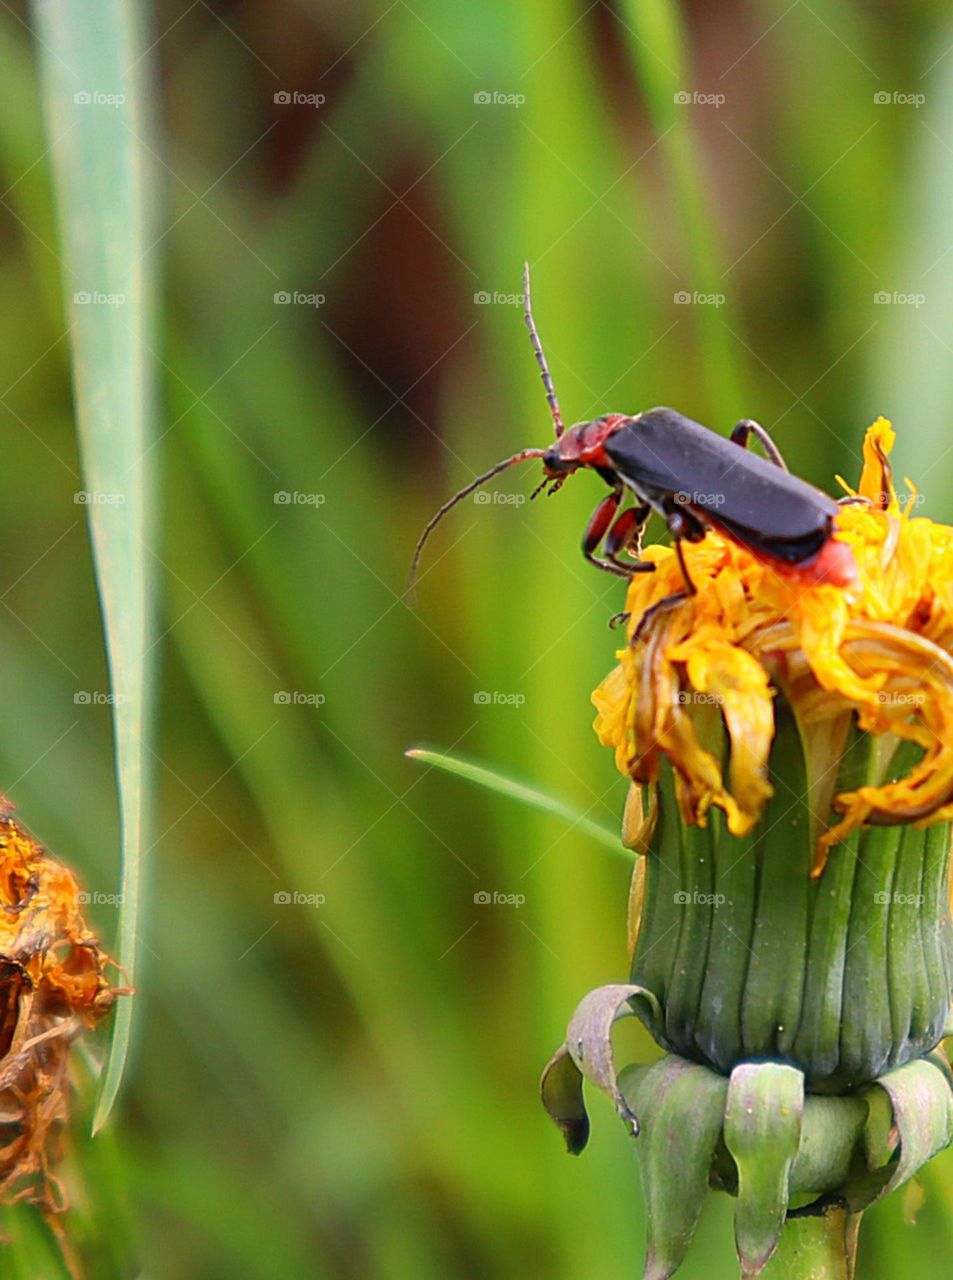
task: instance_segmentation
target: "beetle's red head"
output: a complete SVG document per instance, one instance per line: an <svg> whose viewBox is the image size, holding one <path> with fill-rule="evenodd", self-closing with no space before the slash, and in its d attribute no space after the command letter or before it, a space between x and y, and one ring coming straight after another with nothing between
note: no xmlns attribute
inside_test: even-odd
<svg viewBox="0 0 953 1280"><path fill-rule="evenodd" d="M625 415L609 414L595 420L575 424L556 440L542 456L547 478L562 479L581 467L599 465L603 462L602 451L605 440L625 420Z"/></svg>
<svg viewBox="0 0 953 1280"><path fill-rule="evenodd" d="M543 464L547 477L563 479L585 464L586 441L596 423L584 422L573 425L550 446L543 455Z"/></svg>
<svg viewBox="0 0 953 1280"><path fill-rule="evenodd" d="M545 451L542 459L546 479L563 479L582 465L573 447L576 443L576 438L579 427L588 424L580 424L571 428Z"/></svg>

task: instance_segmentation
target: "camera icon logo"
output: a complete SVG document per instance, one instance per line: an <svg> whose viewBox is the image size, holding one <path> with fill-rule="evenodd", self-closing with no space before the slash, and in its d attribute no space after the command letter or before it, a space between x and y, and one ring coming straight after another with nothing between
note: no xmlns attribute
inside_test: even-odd
<svg viewBox="0 0 953 1280"><path fill-rule="evenodd" d="M291 903L292 899L291 893L287 891L278 891L274 893L273 898L274 903L278 905L285 905Z"/></svg>
<svg viewBox="0 0 953 1280"><path fill-rule="evenodd" d="M480 905L485 905L491 903L491 894L486 891L478 891L474 894L473 899L474 903Z"/></svg>
<svg viewBox="0 0 953 1280"><path fill-rule="evenodd" d="M275 304L284 305L291 304L292 296L289 291L278 291L273 296L273 300Z"/></svg>
<svg viewBox="0 0 953 1280"><path fill-rule="evenodd" d="M491 701L491 694L486 691L478 691L473 698L474 703L478 705L488 705Z"/></svg>
<svg viewBox="0 0 953 1280"><path fill-rule="evenodd" d="M279 491L274 494L274 503L278 505L290 505L292 501L292 496L290 492L284 491Z"/></svg>
<svg viewBox="0 0 953 1280"><path fill-rule="evenodd" d="M289 705L292 700L292 696L290 692L286 691L276 691L273 700L276 705Z"/></svg>
<svg viewBox="0 0 953 1280"><path fill-rule="evenodd" d="M874 902L880 905L885 905L889 904L891 895L886 892L876 892L874 895Z"/></svg>
<svg viewBox="0 0 953 1280"><path fill-rule="evenodd" d="M692 295L687 291L678 291L673 296L674 303L678 305L687 305L691 303L692 299Z"/></svg>
<svg viewBox="0 0 953 1280"><path fill-rule="evenodd" d="M473 300L476 305L488 305L491 301L491 294L487 291L479 291L473 295Z"/></svg>
<svg viewBox="0 0 953 1280"><path fill-rule="evenodd" d="M689 903L691 899L691 897L689 893L685 891L679 891L674 894L673 899L674 903L680 905L685 905Z"/></svg>
<svg viewBox="0 0 953 1280"><path fill-rule="evenodd" d="M275 92L273 100L275 104L282 105L286 105L291 103L292 97L291 93L286 90Z"/></svg>
<svg viewBox="0 0 953 1280"><path fill-rule="evenodd" d="M878 105L883 105L891 103L891 96L890 92L881 91L874 93L874 103Z"/></svg>
<svg viewBox="0 0 953 1280"><path fill-rule="evenodd" d="M77 691L72 698L75 705L90 705L92 701L92 696L90 692L86 691Z"/></svg>
<svg viewBox="0 0 953 1280"><path fill-rule="evenodd" d="M92 99L91 93L88 91L79 91L74 94L73 99L74 103L78 105L87 105L91 103Z"/></svg>
<svg viewBox="0 0 953 1280"><path fill-rule="evenodd" d="M892 299L892 295L887 291L880 291L874 294L874 301L875 305L887 305L891 303Z"/></svg>
<svg viewBox="0 0 953 1280"><path fill-rule="evenodd" d="M491 103L491 94L486 91L479 91L473 94L473 103L480 105L485 105Z"/></svg>
<svg viewBox="0 0 953 1280"><path fill-rule="evenodd" d="M692 101L692 94L686 91L678 91L673 96L673 102L677 105L689 105Z"/></svg>

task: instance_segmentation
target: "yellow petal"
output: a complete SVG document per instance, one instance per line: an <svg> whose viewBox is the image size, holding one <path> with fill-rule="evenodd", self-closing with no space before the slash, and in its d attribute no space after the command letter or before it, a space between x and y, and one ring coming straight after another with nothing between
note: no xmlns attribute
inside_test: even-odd
<svg viewBox="0 0 953 1280"><path fill-rule="evenodd" d="M834 797L841 819L822 839L822 851L866 821L947 821L953 812L953 530L913 512L921 506L914 486L900 503L888 461L896 437L888 421L880 418L867 432L857 501L840 508L835 538L849 547L858 568L855 584L804 586L711 529L699 544L681 544L696 594L675 608L655 614L638 640L632 638L646 609L684 587L680 565L671 547L648 547L642 555L656 565L655 573L634 576L628 592L629 644L619 653L620 663L594 693L599 740L614 750L618 770L641 783L654 784L663 755L675 765L677 794L685 822L703 823L712 804L724 809L730 831L742 835L759 821L769 794L768 759L774 731L772 695L781 682L803 729L836 756L852 714L863 732L919 743L924 755L906 777ZM812 762L818 777L836 770L836 760ZM831 784L816 789L826 808ZM712 738L712 716L721 727L722 740ZM822 830L829 823L827 812L814 816ZM727 784L721 764L728 742Z"/></svg>

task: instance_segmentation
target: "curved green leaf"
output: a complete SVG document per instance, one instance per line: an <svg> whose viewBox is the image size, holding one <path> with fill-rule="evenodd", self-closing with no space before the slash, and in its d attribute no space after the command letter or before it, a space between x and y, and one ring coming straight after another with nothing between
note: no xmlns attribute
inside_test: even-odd
<svg viewBox="0 0 953 1280"><path fill-rule="evenodd" d="M60 228L62 278L70 327L74 393L85 490L75 497L87 510L102 613L111 689L121 828L122 861L118 959L128 984L135 979L143 821L146 793L144 740L150 717L151 581L154 558L148 550L151 387L147 217L145 118L141 87L150 82L135 33L136 6L129 0L104 0L95 6L76 0L35 0L38 46ZM94 1132L105 1122L119 1089L129 1043L133 1001L118 1004L112 1043L93 1122Z"/></svg>
<svg viewBox="0 0 953 1280"><path fill-rule="evenodd" d="M505 776L487 767L465 759L423 748L413 748L405 752L407 757L433 766L537 810L562 819L630 862L634 860L634 853L623 846L617 832L589 818L572 807L526 783Z"/></svg>

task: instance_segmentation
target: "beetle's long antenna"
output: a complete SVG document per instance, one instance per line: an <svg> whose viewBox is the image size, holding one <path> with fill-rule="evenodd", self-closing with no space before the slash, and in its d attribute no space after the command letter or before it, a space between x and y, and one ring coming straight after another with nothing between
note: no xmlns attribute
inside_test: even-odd
<svg viewBox="0 0 953 1280"><path fill-rule="evenodd" d="M556 438L560 437L565 429L558 400L555 391L553 381L542 347L540 338L532 315L530 281L530 270L528 262L524 262L523 278L525 311L524 316L531 338L553 420Z"/></svg>
<svg viewBox="0 0 953 1280"><path fill-rule="evenodd" d="M411 564L407 587L408 595L413 593L422 552L430 535L446 514L459 502L500 472L511 466L524 460L543 457L545 450L537 448L529 448L521 451L494 466L462 488L441 506L424 528L417 542Z"/></svg>

